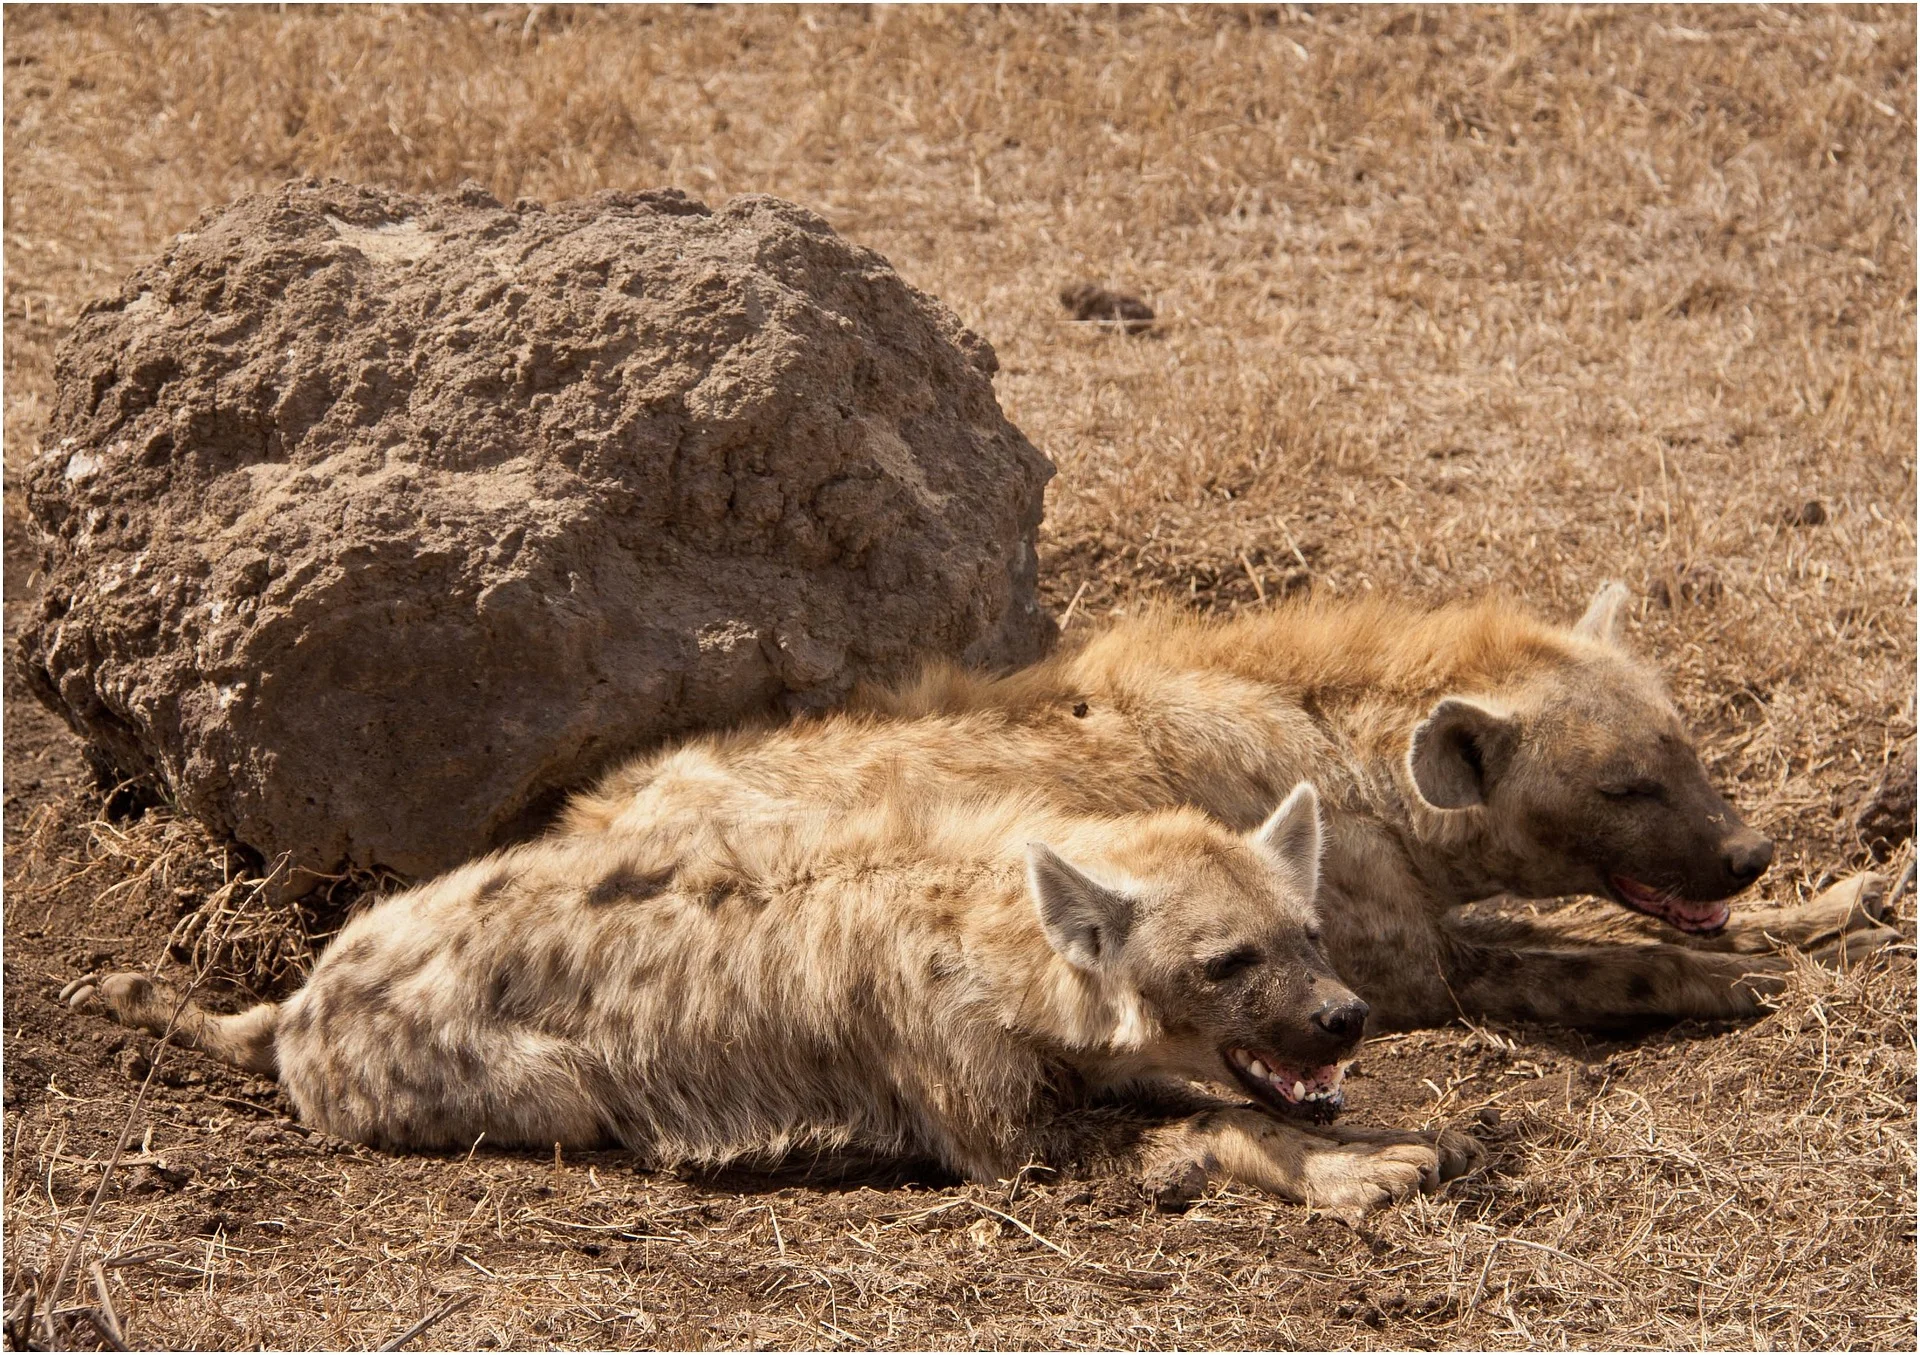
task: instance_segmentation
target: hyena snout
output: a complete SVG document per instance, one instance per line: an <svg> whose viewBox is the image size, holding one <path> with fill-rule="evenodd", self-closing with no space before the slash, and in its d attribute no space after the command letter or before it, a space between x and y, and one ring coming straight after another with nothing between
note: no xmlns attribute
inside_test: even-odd
<svg viewBox="0 0 1920 1355"><path fill-rule="evenodd" d="M1363 1034L1370 1011L1369 1004L1354 995L1343 999L1329 999L1313 1015L1314 1024L1332 1038L1344 1044L1357 1043Z"/></svg>
<svg viewBox="0 0 1920 1355"><path fill-rule="evenodd" d="M1728 839L1722 850L1723 866L1727 876L1735 891L1747 888L1760 878L1771 864L1774 852L1773 842L1763 835L1747 828Z"/></svg>

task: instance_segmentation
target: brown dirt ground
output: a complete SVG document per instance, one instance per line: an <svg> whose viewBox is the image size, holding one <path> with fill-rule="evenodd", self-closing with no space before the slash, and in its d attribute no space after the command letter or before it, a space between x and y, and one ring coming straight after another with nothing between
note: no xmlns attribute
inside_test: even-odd
<svg viewBox="0 0 1920 1355"><path fill-rule="evenodd" d="M1231 610L1301 585L1441 597L1501 587L1564 615L1608 576L1635 588L1634 641L1666 667L1718 779L1782 850L1755 906L1790 900L1867 860L1849 813L1914 727L1914 18L1911 9L1121 10L71 10L10 8L5 25L5 443L9 483L45 426L53 349L76 312L210 204L308 170L431 189L476 176L505 199L674 182L708 198L768 190L807 203L947 301L999 348L1007 412L1060 464L1042 550L1046 588L1070 630L1159 593ZM368 1347L460 1299L416 1344L449 1346L1868 1347L1914 1345L1914 966L1908 945L1843 976L1809 968L1765 1021L1601 1041L1549 1029L1448 1029L1369 1044L1354 1098L1359 1119L1420 1125L1500 1111L1485 1175L1354 1225L1231 1191L1169 1218L1120 1184L818 1184L643 1175L618 1158L388 1157L302 1135L272 1087L169 1052L146 1079L151 1042L63 1012L53 995L81 966L159 962L177 926L205 922L197 960L213 977L282 982L338 908L297 919L263 910L236 863L161 810L115 821L62 730L6 679L5 1304L112 1305L130 1343L174 1347ZM1147 335L1069 321L1056 294L1082 280L1143 297L1159 316ZM7 490L7 634L35 586L15 492ZM63 1344L98 1344L87 1318L59 1319ZM120 1131L131 1140L87 1221Z"/></svg>

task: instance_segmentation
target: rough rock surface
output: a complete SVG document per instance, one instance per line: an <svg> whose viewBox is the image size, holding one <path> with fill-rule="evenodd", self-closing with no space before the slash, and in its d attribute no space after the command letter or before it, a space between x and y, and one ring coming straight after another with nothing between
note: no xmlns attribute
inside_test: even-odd
<svg viewBox="0 0 1920 1355"><path fill-rule="evenodd" d="M565 792L617 755L681 731L836 702L858 678L898 675L923 653L1010 666L1043 653L1055 630L1035 600L1033 539L1051 466L1003 415L991 389L995 355L949 311L799 206L760 196L713 211L674 191L605 194L579 203L502 205L474 186L438 199L304 180L206 215L109 300L89 306L59 355L53 428L29 478L29 510L47 538L44 607L20 643L27 678L111 770L156 776L184 809L263 854L309 870L380 866L418 877L529 831Z"/></svg>

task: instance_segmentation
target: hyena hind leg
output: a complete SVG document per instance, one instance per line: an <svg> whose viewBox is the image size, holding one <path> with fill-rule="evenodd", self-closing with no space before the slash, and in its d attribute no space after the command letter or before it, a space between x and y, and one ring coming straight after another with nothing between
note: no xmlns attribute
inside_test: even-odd
<svg viewBox="0 0 1920 1355"><path fill-rule="evenodd" d="M171 1033L177 1043L206 1053L247 1071L276 1076L278 1069L275 1050L278 1004L264 1002L234 1016L211 1013L141 973L126 972L103 976L85 976L68 984L59 995L74 1012L97 1004L119 1024L163 1036Z"/></svg>

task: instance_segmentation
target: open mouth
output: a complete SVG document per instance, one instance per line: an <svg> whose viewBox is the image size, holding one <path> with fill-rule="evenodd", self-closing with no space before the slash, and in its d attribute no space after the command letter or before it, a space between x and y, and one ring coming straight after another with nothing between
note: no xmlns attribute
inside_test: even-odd
<svg viewBox="0 0 1920 1355"><path fill-rule="evenodd" d="M1350 1060L1309 1068L1288 1065L1267 1052L1231 1047L1225 1053L1226 1061L1239 1080L1262 1104L1295 1115L1302 1115L1322 1122L1334 1119L1344 1107L1343 1077Z"/></svg>
<svg viewBox="0 0 1920 1355"><path fill-rule="evenodd" d="M1730 903L1725 900L1698 902L1682 898L1677 891L1662 890L1640 883L1622 875L1609 876L1609 882L1617 898L1626 906L1664 921L1683 931L1701 933L1717 932L1726 926L1730 915Z"/></svg>

